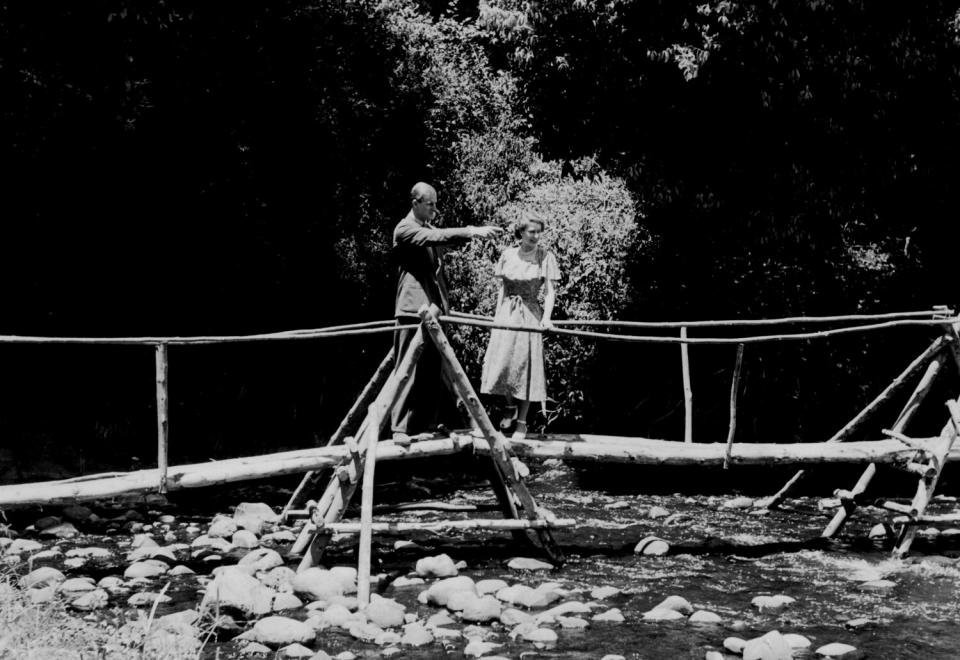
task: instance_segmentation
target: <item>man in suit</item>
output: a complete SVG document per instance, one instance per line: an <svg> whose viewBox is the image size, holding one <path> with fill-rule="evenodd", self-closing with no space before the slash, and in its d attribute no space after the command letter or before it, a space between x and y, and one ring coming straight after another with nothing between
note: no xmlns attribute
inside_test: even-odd
<svg viewBox="0 0 960 660"><path fill-rule="evenodd" d="M488 238L498 235L503 229L495 226L450 228L436 228L432 223L437 215L437 197L435 189L428 184L419 181L410 192L411 210L395 227L393 237L393 251L399 270L399 276L395 307L395 316L398 328L394 338L395 365L399 365L420 321L418 311L423 304L436 304L444 314L449 312L447 286L443 271L443 253L448 247L462 244L474 238ZM412 375L400 395L391 415L391 422L394 440L409 441L409 435L426 431L435 419L442 380L442 368L439 354L432 342L428 339Z"/></svg>

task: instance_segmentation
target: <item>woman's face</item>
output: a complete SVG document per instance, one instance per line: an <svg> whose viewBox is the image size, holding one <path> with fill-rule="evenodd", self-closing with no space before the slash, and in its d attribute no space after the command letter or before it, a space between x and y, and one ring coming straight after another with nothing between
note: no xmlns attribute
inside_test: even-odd
<svg viewBox="0 0 960 660"><path fill-rule="evenodd" d="M542 231L542 227L540 223L536 222L527 222L524 227L521 233L521 243L526 246L529 247L535 246L539 241L540 235Z"/></svg>

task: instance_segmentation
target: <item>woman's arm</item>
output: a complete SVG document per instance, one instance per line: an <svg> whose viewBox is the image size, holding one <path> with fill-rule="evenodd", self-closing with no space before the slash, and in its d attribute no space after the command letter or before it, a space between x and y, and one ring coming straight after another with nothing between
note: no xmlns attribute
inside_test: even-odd
<svg viewBox="0 0 960 660"><path fill-rule="evenodd" d="M541 328L546 329L552 329L553 325L551 319L556 297L555 286L554 281L548 278L544 280L545 287L545 291L543 311L543 315L541 321Z"/></svg>

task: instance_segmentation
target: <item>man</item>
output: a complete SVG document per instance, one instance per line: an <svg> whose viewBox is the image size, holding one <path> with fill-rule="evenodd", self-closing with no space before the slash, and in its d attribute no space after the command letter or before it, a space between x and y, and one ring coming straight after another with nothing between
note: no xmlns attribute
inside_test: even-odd
<svg viewBox="0 0 960 660"><path fill-rule="evenodd" d="M462 244L474 238L486 238L495 236L503 230L495 226L451 228L436 228L432 224L438 213L436 190L428 184L419 181L410 191L411 211L395 227L393 237L393 250L399 269L399 276L395 307L395 316L398 327L394 340L395 368L399 365L420 321L418 311L425 304L436 304L444 314L450 311L446 283L443 271L443 253L446 247ZM391 415L391 422L394 439L402 442L409 441L409 435L426 431L435 419L442 381L441 355L428 337L424 348L412 375L400 395Z"/></svg>

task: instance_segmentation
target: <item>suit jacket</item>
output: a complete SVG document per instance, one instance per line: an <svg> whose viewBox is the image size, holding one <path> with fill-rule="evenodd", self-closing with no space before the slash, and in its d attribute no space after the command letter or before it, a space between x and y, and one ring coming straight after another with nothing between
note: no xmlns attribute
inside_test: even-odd
<svg viewBox="0 0 960 660"><path fill-rule="evenodd" d="M411 212L394 228L393 249L399 272L395 306L395 317L416 317L421 305L434 303L446 314L449 310L446 282L443 271L442 255L444 246L462 244L471 238L470 230L466 228L436 228L427 224L421 225Z"/></svg>

